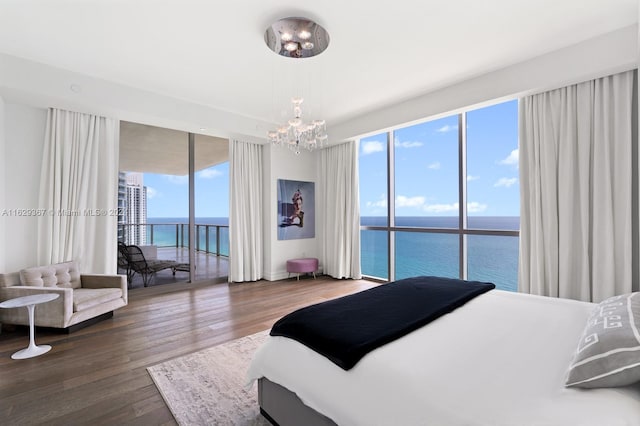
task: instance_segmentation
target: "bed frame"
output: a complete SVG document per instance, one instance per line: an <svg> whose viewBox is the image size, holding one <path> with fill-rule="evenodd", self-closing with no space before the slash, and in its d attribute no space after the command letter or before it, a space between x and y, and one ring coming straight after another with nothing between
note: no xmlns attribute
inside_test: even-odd
<svg viewBox="0 0 640 426"><path fill-rule="evenodd" d="M303 424L309 426L338 426L332 420L307 406L300 400L296 394L281 386L264 378L258 379L258 398L261 414L275 426L297 426Z"/></svg>

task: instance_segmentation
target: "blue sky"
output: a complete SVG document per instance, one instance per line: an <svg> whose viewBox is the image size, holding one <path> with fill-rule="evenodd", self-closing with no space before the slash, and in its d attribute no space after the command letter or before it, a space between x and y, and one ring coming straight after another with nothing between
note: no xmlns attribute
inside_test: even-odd
<svg viewBox="0 0 640 426"><path fill-rule="evenodd" d="M160 217L173 217L184 218L188 217L188 176L178 176L144 173L144 184L147 188L148 201L147 206L149 218ZM229 162L202 170L196 173L195 190L195 201L196 217L228 217L229 211Z"/></svg>
<svg viewBox="0 0 640 426"><path fill-rule="evenodd" d="M395 164L396 216L458 216L458 119L455 115L400 129L394 130ZM518 145L518 121L517 100L503 103L467 112L467 205L469 215L480 216L519 216ZM362 216L386 216L386 133L362 139L360 143L360 195Z"/></svg>

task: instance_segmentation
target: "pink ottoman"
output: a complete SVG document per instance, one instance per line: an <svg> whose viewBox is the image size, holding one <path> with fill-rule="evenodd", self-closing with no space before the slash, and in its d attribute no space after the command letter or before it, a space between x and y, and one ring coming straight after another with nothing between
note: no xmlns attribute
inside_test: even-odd
<svg viewBox="0 0 640 426"><path fill-rule="evenodd" d="M318 258L299 258L297 259L293 259L287 260L286 269L290 276L291 273L297 273L297 278L299 281L299 273L307 273L312 272L315 280L315 272L318 268Z"/></svg>

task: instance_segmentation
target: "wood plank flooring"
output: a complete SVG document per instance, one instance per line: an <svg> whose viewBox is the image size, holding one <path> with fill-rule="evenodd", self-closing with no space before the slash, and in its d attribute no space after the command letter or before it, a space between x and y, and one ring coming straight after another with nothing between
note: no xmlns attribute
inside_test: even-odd
<svg viewBox="0 0 640 426"><path fill-rule="evenodd" d="M336 280L326 277L271 282L239 283L234 284L205 282L169 284L130 290L128 306L115 311L114 317L68 335L46 330L36 330L36 344L50 344L53 348L48 354L27 360L11 360L11 353L28 346L28 327L19 327L12 331L4 327L0 336L0 425L28 425L32 424L65 425L87 424L98 425L174 425L175 421L147 372L145 367L269 328L280 317L297 308L373 287L377 283L361 280Z"/></svg>

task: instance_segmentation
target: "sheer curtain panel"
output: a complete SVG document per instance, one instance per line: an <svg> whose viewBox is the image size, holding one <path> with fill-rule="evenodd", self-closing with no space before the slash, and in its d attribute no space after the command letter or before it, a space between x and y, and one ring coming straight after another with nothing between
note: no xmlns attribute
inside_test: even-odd
<svg viewBox="0 0 640 426"><path fill-rule="evenodd" d="M40 208L47 214L38 218L38 263L44 265L71 260L77 260L82 272L115 274L117 266L117 198L119 151L119 121L87 114L56 109L49 109L47 118L39 197Z"/></svg>
<svg viewBox="0 0 640 426"><path fill-rule="evenodd" d="M597 302L614 295L630 292L632 287L632 228L631 224L632 198L632 102L634 86L634 72L630 71L523 98L520 107L520 149L521 215L519 290L528 293Z"/></svg>
<svg viewBox="0 0 640 426"><path fill-rule="evenodd" d="M230 239L229 282L257 281L263 277L263 197L262 193L263 165L263 149L261 145L234 140L230 140L229 146L230 176L230 210L229 225Z"/></svg>
<svg viewBox="0 0 640 426"><path fill-rule="evenodd" d="M361 279L360 250L360 225L357 145L355 141L351 141L328 148L320 150L320 174L321 188L319 205L322 210L323 230L323 272L335 278L350 278Z"/></svg>

